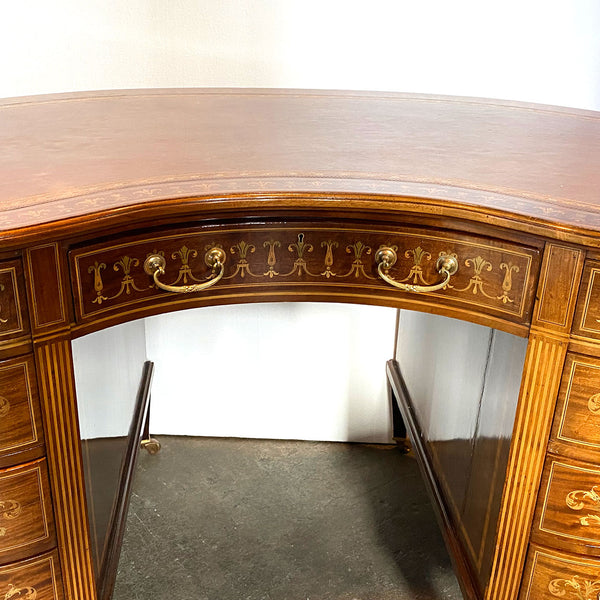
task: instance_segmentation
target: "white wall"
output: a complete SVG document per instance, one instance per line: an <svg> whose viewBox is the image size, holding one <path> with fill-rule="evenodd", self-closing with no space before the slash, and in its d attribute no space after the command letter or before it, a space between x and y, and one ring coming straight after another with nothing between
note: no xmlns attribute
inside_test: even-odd
<svg viewBox="0 0 600 600"><path fill-rule="evenodd" d="M391 436L385 381L385 362L393 356L395 311L388 308L334 304L277 303L273 304L229 306L183 311L148 319L146 326L148 356L156 362L152 399L152 423L154 431L176 434L318 440L388 442Z"/></svg>
<svg viewBox="0 0 600 600"><path fill-rule="evenodd" d="M146 355L145 324L141 319L111 329L103 330L75 340L73 344L74 366L78 398L82 399L79 412L80 433L82 438L127 436L131 422L138 388Z"/></svg>
<svg viewBox="0 0 600 600"><path fill-rule="evenodd" d="M375 89L495 97L600 109L600 3L596 0L507 0L486 3L479 0L370 0L127 0L25 0L3 4L0 22L0 97L105 88L230 86ZM372 345L391 351L390 332L395 324L392 310L375 317L358 307L346 317L355 327L351 336L356 355L351 370L354 376L369 358ZM381 408L386 399L374 391L365 392L362 408L348 389L357 389L354 382L339 387L341 398L322 397L323 379L305 376L293 380L300 396L355 407L357 416L369 413L371 401ZM331 417L331 431L322 432L319 412L306 419L306 427L292 435L337 439L349 417L345 407ZM272 397L268 416L249 421L245 435L262 435L265 418L284 431L298 407L291 403L289 411L275 411ZM311 305L299 309L290 305L277 310L288 311L283 321L291 323L304 319L300 329L306 331L330 309ZM265 307L249 307L231 346L246 346L263 315ZM244 403L256 406L264 399L260 384L246 389L246 396L221 399L233 412ZM375 440L387 436L389 422L378 407L381 420L368 426ZM290 373L281 372L271 384L275 394L287 387L298 366L292 364ZM182 341L181 354L193 363L201 354L194 339ZM165 338L163 328L173 327L167 319L163 325L149 325L149 347L156 348L153 339ZM223 326L216 308L213 317L197 319L212 322L217 329L204 325L201 333L211 338ZM264 365L256 355L247 357L245 368L264 377ZM303 365L306 374L318 372L320 358L307 356ZM169 362L160 361L164 371L175 372L180 355ZM320 347L334 347L335 334L318 341ZM294 325L289 326L277 343L293 339ZM343 368L327 375L336 379L348 375ZM170 402L155 391L154 403ZM368 327L372 317L381 322L376 329ZM372 374L359 375L360 387ZM367 333L382 337L361 337Z"/></svg>
<svg viewBox="0 0 600 600"><path fill-rule="evenodd" d="M55 0L23 0L3 4L0 25L1 75L0 96L109 88L195 86L252 86L394 90L506 98L592 108L600 107L600 2L594 0L320 0Z"/></svg>

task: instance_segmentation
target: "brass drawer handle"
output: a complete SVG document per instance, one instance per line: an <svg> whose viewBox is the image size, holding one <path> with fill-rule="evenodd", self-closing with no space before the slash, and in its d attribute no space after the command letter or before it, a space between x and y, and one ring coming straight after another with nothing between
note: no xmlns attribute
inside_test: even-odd
<svg viewBox="0 0 600 600"><path fill-rule="evenodd" d="M157 287L168 292L181 293L189 293L202 291L216 284L224 276L224 266L226 255L224 250L218 247L214 247L206 252L205 257L206 264L213 269L213 273L218 270L217 275L204 283L180 286L171 285L165 284L159 281L158 277L165 274L166 259L161 255L157 254L152 254L147 257L144 263L144 270L147 274L152 276Z"/></svg>
<svg viewBox="0 0 600 600"><path fill-rule="evenodd" d="M432 292L441 289L448 284L450 279L458 270L458 261L456 257L449 255L444 255L439 257L436 264L436 268L443 277L442 281L436 284L430 285L421 285L402 283L392 279L386 272L397 262L397 253L393 248L387 247L382 247L375 253L375 260L378 267L378 272L380 276L384 281L393 286L404 291L419 292Z"/></svg>

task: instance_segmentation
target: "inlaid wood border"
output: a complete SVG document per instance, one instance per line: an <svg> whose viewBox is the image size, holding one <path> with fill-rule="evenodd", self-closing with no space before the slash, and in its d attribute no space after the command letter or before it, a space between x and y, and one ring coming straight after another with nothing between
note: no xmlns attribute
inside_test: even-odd
<svg viewBox="0 0 600 600"><path fill-rule="evenodd" d="M551 551L546 551L540 547L533 545L530 552L530 558L529 576L527 580L523 582L523 586L519 600L540 600L536 597L534 599L531 595L536 575L536 571L539 561L546 559L558 568L563 565L565 569L569 571L569 574L563 573L558 573L555 575L572 575L573 572L577 573L581 572L582 567L587 570L597 571L600 573L599 568L600 564L589 559L585 556L579 557L565 555L561 553L554 553ZM546 584L550 584L552 580L548 580ZM555 597L559 595L555 594L551 595ZM576 600L576 595L572 600ZM532 558L531 553L534 553Z"/></svg>
<svg viewBox="0 0 600 600"><path fill-rule="evenodd" d="M5 337L3 336L13 335L22 332L25 330L23 322L23 313L19 296L18 278L17 275L16 267L9 267L0 269L0 274L9 273L12 281L16 316L16 326L11 329L0 329L0 336Z"/></svg>
<svg viewBox="0 0 600 600"><path fill-rule="evenodd" d="M38 585L36 581L31 581L30 577L31 571L38 569L47 570L53 595L53 600L60 600L63 598L61 581L59 581L60 571L58 563L58 557L54 550L52 553L14 564L0 567L0 577L12 576L15 577L24 576L24 580L17 583L19 587L25 585L30 586L34 589L35 595L18 596L14 594L10 596L16 598L23 598L25 600L37 598L37 588L33 587L32 584ZM10 597L7 593L5 599Z"/></svg>
<svg viewBox="0 0 600 600"><path fill-rule="evenodd" d="M547 507L550 496L550 492L553 484L556 470L562 468L574 471L588 474L592 474L598 477L598 481L600 481L600 470L582 467L557 460L552 460L548 477L548 482L546 486L542 508L538 526L539 530L548 533L581 542L598 543L599 537L587 537L574 535L564 531L549 528L544 525ZM564 505L565 509L563 513L568 514L569 510L566 501ZM584 527L581 531L586 531Z"/></svg>
<svg viewBox="0 0 600 600"><path fill-rule="evenodd" d="M592 292L595 284L596 276L600 275L600 268L592 266L587 284L587 290L584 302L584 304L580 320L579 327L580 331L595 334L600 334L600 324L597 328L587 327L585 325L587 318Z"/></svg>
<svg viewBox="0 0 600 600"><path fill-rule="evenodd" d="M519 304L520 308L518 312L509 310L502 305L491 306L469 297L445 296L433 293L420 293L421 297L429 297L481 310L490 310L517 320L522 319L529 308L527 299L531 277L532 265L537 248L531 248L532 252L528 253L513 247L507 247L497 244L458 238L450 233L446 235L440 235L434 232L391 229L382 228L374 229L366 229L358 227L327 226L319 227L301 226L291 222L288 226L275 225L247 227L219 227L195 232L189 231L149 238L135 238L115 244L95 246L86 251L73 253L71 260L74 277L74 293L78 313L82 320L95 319L104 314L134 306L140 306L140 310L150 302L156 302L158 297L138 298L119 303L118 307L110 306L96 309L92 312L86 312L83 300L83 291L85 287L80 267L80 261L90 256L98 255L100 260L103 253L121 249L125 251L151 243L157 246L162 242L180 239L184 240L189 237L212 236L210 239L216 243L218 236L233 233L240 235L266 231L291 236L287 242L293 243L294 235L301 233L347 233L355 236L372 235L390 236L395 241L399 239L429 240L451 244L459 244L481 250L494 251L524 259L526 264L523 287L520 291ZM311 282L286 280L277 282L291 288L306 288L324 286L331 289L348 287L348 281L341 282L328 279ZM379 278L372 283L360 282L360 288L377 292L386 291L385 285ZM273 282L266 277L259 282L243 281L244 290L263 288ZM240 282L219 284L218 290L234 290L240 286Z"/></svg>
<svg viewBox="0 0 600 600"><path fill-rule="evenodd" d="M565 396L564 404L558 428L557 439L563 441L593 448L600 449L600 443L596 443L567 436L563 434L567 412L568 412L571 393L573 384L575 380L577 368L579 366L597 370L600 379L600 365L596 364L573 357L569 374L568 384Z"/></svg>
<svg viewBox="0 0 600 600"><path fill-rule="evenodd" d="M537 308L534 312L534 324L545 326L565 332L569 330L577 298L578 284L583 269L584 259L584 253L577 248L548 243L545 250L540 275L540 283L541 289L538 290L538 299Z"/></svg>
<svg viewBox="0 0 600 600"><path fill-rule="evenodd" d="M42 518L42 530L38 537L25 539L19 543L8 546L4 546L0 549L0 553L3 554L35 544L49 540L52 536L50 523L46 509L47 507L47 501L44 492L42 469L43 458L27 468L20 467L14 467L8 470L8 472L0 476L0 480L5 481L11 479L17 479L25 475L31 474L35 474L37 486L36 496L39 500L40 510Z"/></svg>
<svg viewBox="0 0 600 600"><path fill-rule="evenodd" d="M30 419L32 435L30 439L19 442L19 443L6 446L0 443L0 452L6 452L10 450L15 450L19 448L29 446L38 442L40 438L39 437L36 422L36 415L34 411L34 401L32 393L31 378L29 371L29 358L16 362L12 362L9 364L0 365L0 371L8 371L22 367Z"/></svg>
<svg viewBox="0 0 600 600"><path fill-rule="evenodd" d="M64 299L63 286L63 271L61 267L61 253L57 243L51 243L26 249L26 258L31 307L31 312L33 316L33 324L36 330L47 329L67 322L67 311ZM48 296L49 291L55 293ZM42 311L46 311L46 315L42 315Z"/></svg>

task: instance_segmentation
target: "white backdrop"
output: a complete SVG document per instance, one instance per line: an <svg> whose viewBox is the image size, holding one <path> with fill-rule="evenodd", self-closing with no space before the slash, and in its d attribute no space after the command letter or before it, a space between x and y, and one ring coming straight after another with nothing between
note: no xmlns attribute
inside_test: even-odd
<svg viewBox="0 0 600 600"><path fill-rule="evenodd" d="M600 109L600 3L596 0L508 0L492 2L477 0L366 1L338 0L70 0L23 0L3 5L0 26L0 97L93 89L152 87L231 86L370 89L495 97ZM156 412L155 429L217 435L384 440L389 437L389 421L382 381L382 362L392 354L395 314L389 309L309 305L240 306L228 313L219 308L169 315L145 325L147 352L158 364L153 397ZM81 395L100 401L90 424L112 423L111 404L118 407L120 394L130 395L139 351L125 352L122 360L102 359L97 336L79 342L78 369L87 373L94 363L98 369L114 368L110 387L97 383L80 390ZM205 363L212 344L220 348L227 327L229 369L217 377L228 384L211 388L213 376ZM123 349L141 337L138 325L113 332L113 347ZM194 409L191 417L173 403L179 399ZM202 391L190 397L186 391L199 382Z"/></svg>

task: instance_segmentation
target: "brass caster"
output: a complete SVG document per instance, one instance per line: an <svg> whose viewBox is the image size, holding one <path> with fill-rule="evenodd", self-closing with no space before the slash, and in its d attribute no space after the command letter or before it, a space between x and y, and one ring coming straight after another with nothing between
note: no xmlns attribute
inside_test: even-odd
<svg viewBox="0 0 600 600"><path fill-rule="evenodd" d="M409 454L412 450L412 446L408 438L394 438L394 441L398 450L403 454Z"/></svg>
<svg viewBox="0 0 600 600"><path fill-rule="evenodd" d="M158 453L161 449L161 445L159 441L153 438L149 438L141 441L141 447L147 451L150 455L154 455Z"/></svg>

